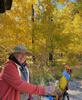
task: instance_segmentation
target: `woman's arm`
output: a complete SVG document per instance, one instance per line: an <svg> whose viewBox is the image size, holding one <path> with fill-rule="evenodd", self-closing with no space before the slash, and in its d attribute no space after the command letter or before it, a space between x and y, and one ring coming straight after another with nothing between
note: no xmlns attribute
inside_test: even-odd
<svg viewBox="0 0 82 100"><path fill-rule="evenodd" d="M28 83L22 80L18 73L17 68L16 70L16 65L10 62L9 61L6 65L5 63L5 67L2 75L2 79L6 81L4 82L6 82L17 90L21 92L26 92L30 94L34 94L43 95L45 94L45 90L43 86L38 86L31 84Z"/></svg>

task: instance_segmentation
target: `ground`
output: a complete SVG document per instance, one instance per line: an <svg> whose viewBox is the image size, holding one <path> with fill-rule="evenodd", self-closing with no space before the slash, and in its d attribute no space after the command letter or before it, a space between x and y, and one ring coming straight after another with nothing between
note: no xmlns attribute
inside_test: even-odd
<svg viewBox="0 0 82 100"><path fill-rule="evenodd" d="M70 83L72 84L68 87L70 88L68 92L70 96L70 100L82 100L82 81L74 81Z"/></svg>
<svg viewBox="0 0 82 100"><path fill-rule="evenodd" d="M71 91L71 89L69 92L70 96L70 100L82 100L82 89L80 92L79 90L75 91L77 90L73 91L75 90Z"/></svg>

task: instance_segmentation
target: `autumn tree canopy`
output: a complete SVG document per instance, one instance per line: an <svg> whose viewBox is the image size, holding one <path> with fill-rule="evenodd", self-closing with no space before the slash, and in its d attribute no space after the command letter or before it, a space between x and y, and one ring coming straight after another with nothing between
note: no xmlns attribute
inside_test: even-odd
<svg viewBox="0 0 82 100"><path fill-rule="evenodd" d="M73 0L13 0L12 7L11 11L6 11L5 13L1 14L0 15L0 59L3 63L6 59L6 56L11 48L16 45L18 44L22 44L28 47L33 53L35 57L36 66L55 66L58 64L63 64L67 63L74 64L81 64L82 54L82 1L78 0L79 1Z"/></svg>

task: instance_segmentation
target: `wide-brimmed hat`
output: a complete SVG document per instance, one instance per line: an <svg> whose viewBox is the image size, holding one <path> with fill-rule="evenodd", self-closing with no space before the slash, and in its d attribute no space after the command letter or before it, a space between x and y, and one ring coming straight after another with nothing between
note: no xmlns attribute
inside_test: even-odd
<svg viewBox="0 0 82 100"><path fill-rule="evenodd" d="M21 53L23 53L27 55L28 56L32 56L32 52L29 51L25 46L21 45L17 45L17 46L12 49L11 48L10 54Z"/></svg>

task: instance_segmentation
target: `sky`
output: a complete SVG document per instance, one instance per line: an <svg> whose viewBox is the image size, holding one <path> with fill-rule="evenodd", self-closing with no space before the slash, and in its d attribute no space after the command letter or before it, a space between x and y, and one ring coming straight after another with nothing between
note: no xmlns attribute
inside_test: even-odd
<svg viewBox="0 0 82 100"><path fill-rule="evenodd" d="M58 9L62 9L67 5L63 4L57 3L56 6ZM69 0L69 2L76 2L78 0Z"/></svg>

